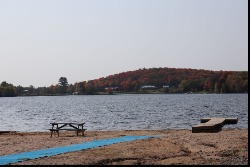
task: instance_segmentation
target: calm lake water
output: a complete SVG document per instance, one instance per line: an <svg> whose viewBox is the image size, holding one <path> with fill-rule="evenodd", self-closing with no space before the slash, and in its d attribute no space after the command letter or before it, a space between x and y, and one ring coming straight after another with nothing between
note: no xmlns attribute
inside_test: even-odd
<svg viewBox="0 0 250 167"><path fill-rule="evenodd" d="M238 124L230 125L226 125L222 128L248 128L248 94L138 94L125 94L123 95L89 95L67 96L48 96L26 97L8 97L0 98L0 130L9 130L26 132L43 131L48 131L47 129L51 128L50 122L85 122L87 130L140 130L149 129L153 130L160 129L192 129L193 126L199 123L201 118L206 117L235 117L239 119Z"/></svg>

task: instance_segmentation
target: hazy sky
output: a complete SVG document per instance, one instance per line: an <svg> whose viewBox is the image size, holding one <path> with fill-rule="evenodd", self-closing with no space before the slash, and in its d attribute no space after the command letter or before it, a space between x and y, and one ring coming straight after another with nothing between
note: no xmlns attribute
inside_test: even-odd
<svg viewBox="0 0 250 167"><path fill-rule="evenodd" d="M28 86L32 85L36 87L56 85L60 77L66 77L69 83L92 80L127 71L136 70L140 68L166 67L179 68L206 69L204 70L248 71L248 0L243 0L0 0L0 82L5 81L14 85Z"/></svg>

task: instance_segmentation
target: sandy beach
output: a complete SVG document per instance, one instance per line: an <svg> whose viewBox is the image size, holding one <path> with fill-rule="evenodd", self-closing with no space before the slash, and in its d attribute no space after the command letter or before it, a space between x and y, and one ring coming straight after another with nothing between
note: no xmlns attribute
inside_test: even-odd
<svg viewBox="0 0 250 167"><path fill-rule="evenodd" d="M85 136L78 136L73 132L60 132L60 136L58 137L54 135L50 138L50 132L28 132L4 133L0 134L0 156L11 154L37 150L86 142L95 140L104 139L129 135L160 135L160 138L153 138L120 143L96 148L84 150L47 157L10 164L13 165L183 165L181 164L190 165L199 165L203 164L214 165L248 165L248 129L224 129L217 133L192 133L191 130L139 130L117 131L86 131Z"/></svg>

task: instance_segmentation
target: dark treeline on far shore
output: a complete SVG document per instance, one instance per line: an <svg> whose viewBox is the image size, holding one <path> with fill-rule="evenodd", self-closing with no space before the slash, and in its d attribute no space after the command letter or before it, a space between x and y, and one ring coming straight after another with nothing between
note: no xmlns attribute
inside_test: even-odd
<svg viewBox="0 0 250 167"><path fill-rule="evenodd" d="M151 68L147 69L143 68L138 70L125 72L97 79L69 84L66 77L59 78L58 84L47 87L40 87L36 88L31 85L30 87L15 86L10 83L3 81L0 86L0 97L8 97L28 95L33 96L63 95L85 95L102 94L125 93L248 93L248 71L218 71L190 69L162 68Z"/></svg>

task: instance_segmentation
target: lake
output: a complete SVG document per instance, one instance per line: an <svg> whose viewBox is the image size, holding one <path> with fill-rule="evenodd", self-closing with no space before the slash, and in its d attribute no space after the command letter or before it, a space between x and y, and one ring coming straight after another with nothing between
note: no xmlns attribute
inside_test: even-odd
<svg viewBox="0 0 250 167"><path fill-rule="evenodd" d="M85 122L87 130L96 130L100 131L113 130L146 130L169 129L192 129L193 126L199 123L201 118L206 117L235 117L239 119L237 124L230 125L226 125L222 128L240 128L238 129L248 128L248 94L124 94L120 95L83 95L61 96L38 96L16 97L0 97L0 131L9 130L25 132L46 131L51 127L50 122Z"/></svg>

